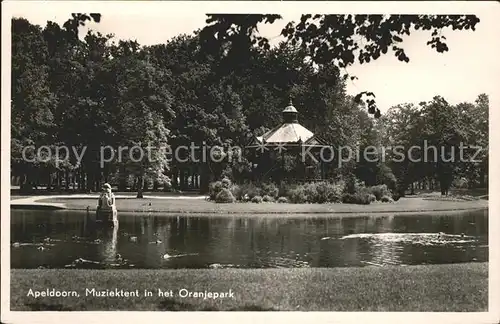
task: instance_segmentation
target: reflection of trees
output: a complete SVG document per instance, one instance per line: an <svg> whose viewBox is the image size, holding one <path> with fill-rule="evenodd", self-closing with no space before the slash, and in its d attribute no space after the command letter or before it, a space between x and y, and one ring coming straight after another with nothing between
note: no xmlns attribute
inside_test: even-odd
<svg viewBox="0 0 500 324"><path fill-rule="evenodd" d="M91 259L98 257L107 260L115 260L117 252L118 231L141 237L138 243L130 243L128 237L121 241L123 253L140 254L139 258L153 259L156 263L164 253L198 253L207 257L210 262L247 264L252 265L270 263L277 257L310 261L312 266L350 265L359 264L362 259L378 262L407 258L415 259L420 250L405 246L406 253L413 253L413 257L402 254L404 245L396 242L387 242L358 239L335 240L337 236L360 233L415 232L463 232L469 235L485 236L488 228L487 211L468 213L462 215L372 216L364 218L347 217L337 218L325 218L255 217L159 217L148 215L120 218L120 227L109 228L92 226L85 213L48 212L38 213L15 211L12 218L11 232L13 241L38 243L46 237L67 241L64 254ZM97 239L103 240L98 244L89 244L82 248L71 236L84 237L90 241ZM323 236L329 236L334 239L320 241ZM161 245L151 243L160 238Z"/></svg>
<svg viewBox="0 0 500 324"><path fill-rule="evenodd" d="M340 266L347 265L358 265L360 262L360 257L358 249L359 249L359 239L348 239L346 240L341 240L338 245L338 249L339 251L337 259ZM320 266L322 265L320 258Z"/></svg>
<svg viewBox="0 0 500 324"><path fill-rule="evenodd" d="M172 217L164 218L165 223L162 226L161 233L165 233L163 237L163 241L166 245L166 253L172 253L172 250L184 253L204 253L206 246L210 244L210 240L212 235L212 230L208 223L211 218L205 217L191 217Z"/></svg>
<svg viewBox="0 0 500 324"><path fill-rule="evenodd" d="M48 237L61 240L68 240L75 235L80 236L85 236L91 227L86 218L86 213L78 212L56 211L28 211L16 210L11 212L11 239L14 241L35 243Z"/></svg>

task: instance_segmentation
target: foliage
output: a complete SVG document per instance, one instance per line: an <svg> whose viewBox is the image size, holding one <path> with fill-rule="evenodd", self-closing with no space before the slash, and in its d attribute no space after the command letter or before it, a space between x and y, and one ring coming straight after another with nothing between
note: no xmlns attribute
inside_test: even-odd
<svg viewBox="0 0 500 324"><path fill-rule="evenodd" d="M277 201L279 203L287 203L289 202L287 197L281 196L280 196Z"/></svg>
<svg viewBox="0 0 500 324"><path fill-rule="evenodd" d="M220 181L215 181L217 182L210 183L209 190L209 199L211 200L215 200L217 196L222 190L227 188L224 188L222 182Z"/></svg>
<svg viewBox="0 0 500 324"><path fill-rule="evenodd" d="M261 188L257 186L253 183L247 183L239 185L239 190L237 194L238 195L235 195L238 200L249 200L255 197L255 196L259 196L263 193L262 192Z"/></svg>
<svg viewBox="0 0 500 324"><path fill-rule="evenodd" d="M242 200L241 189L239 185L235 184L231 184L231 187L230 185L229 189L237 201L238 200Z"/></svg>
<svg viewBox="0 0 500 324"><path fill-rule="evenodd" d="M261 203L263 202L263 198L261 196L257 195L258 196L253 196L255 197L251 198L251 202L254 203Z"/></svg>
<svg viewBox="0 0 500 324"><path fill-rule="evenodd" d="M341 201L342 194L344 190L344 183L342 182L337 183L321 182L313 182L299 185L291 186L287 192L287 196L292 203L336 203Z"/></svg>
<svg viewBox="0 0 500 324"><path fill-rule="evenodd" d="M364 91L357 96L346 95L345 69L357 61L364 64L392 52L402 61L410 60L402 48L403 36L420 29L430 32L430 46L439 52L448 50L440 31L447 26L456 29L474 29L479 20L474 16L396 15L302 15L300 22L288 24L282 32L286 39L273 47L258 32L257 25L281 19L276 15L209 15L206 28L191 35L180 35L163 44L143 46L134 41L116 40L111 36L90 31L83 37L78 34L80 25L100 21L100 14L74 14L62 27L52 21L42 28L24 19L12 19L12 60L11 167L13 175L21 178L21 189L28 190L45 185L50 190L61 187L63 183L77 182L80 190L99 190L102 181L117 181L120 188L134 187L140 197L149 184L179 190L178 170L200 170L202 189L214 200L223 188L230 190L236 200L249 200L257 196L286 197L293 202L339 202L344 194L373 193L377 200L393 191L395 200L415 186L430 188L440 187L444 195L460 179L466 179L469 187L486 187L488 179L488 123L489 97L482 93L474 103L451 104L439 96L419 104L401 104L392 108L378 120L371 117L380 115L372 93ZM238 147L244 147L251 138L275 127L281 117L281 111L288 103L290 95L300 114L300 122L333 147L345 146L361 150L369 146L386 146L401 145L405 150L426 143L444 148L447 156L457 158L460 143L484 147L474 162L450 161L440 158L427 162L393 161L397 154L389 151L385 161L373 162L363 159L336 167L338 156L326 167L323 174L335 184L326 182L292 185L296 178L308 178L302 173L303 166L292 156L275 156L257 163ZM217 147L222 161L197 161L201 156L189 157L187 151L180 155L186 161L170 160L160 151L154 149L150 158L136 161L127 154L101 165L99 159L100 147L135 146L144 150L148 144L155 147L169 145L174 149L181 145ZM87 150L81 162L72 155L65 161L53 157L34 163L26 162L21 155L26 145L47 145L53 153L58 145ZM470 159L475 152L469 149L464 156ZM229 179L209 184L225 177Z"/></svg>
<svg viewBox="0 0 500 324"><path fill-rule="evenodd" d="M278 197L279 192L279 188L273 183L262 183L260 186L262 195L272 197L273 199L277 197Z"/></svg>
<svg viewBox="0 0 500 324"><path fill-rule="evenodd" d="M296 186L296 187L289 190L288 193L288 197L291 203L307 203L308 199L305 186Z"/></svg>
<svg viewBox="0 0 500 324"><path fill-rule="evenodd" d="M462 177L468 178L469 184L483 187L486 185L488 158L488 117L487 108L489 104L487 95L479 95L475 104L463 103L456 105L449 104L444 98L437 96L428 102L422 102L417 106L413 104L399 105L390 109L386 115L381 119L381 130L380 135L385 141L384 145L392 145L396 143L404 149L400 152L409 152L411 147L422 147L421 151L412 151L411 159L408 153L398 155L394 152L390 152L388 157L391 161L400 160L389 165L397 179L397 196L403 196L406 189L416 182L423 183L431 189L436 181L443 195L446 195L454 179ZM468 149L462 150L460 147L480 147L481 149ZM471 160L476 153L475 161Z"/></svg>
<svg viewBox="0 0 500 324"><path fill-rule="evenodd" d="M306 56L311 57L311 63L315 63L321 66L334 62L338 68L347 68L357 61L362 64L375 60L391 51L400 61L409 62L409 58L402 47L403 37L410 34L414 30L424 30L429 32L431 37L427 44L440 53L448 50L446 39L440 32L445 26L454 29L474 29L480 19L474 15L374 15L303 14L299 23L289 22L281 33L293 45L299 45ZM267 39L260 37L257 32L259 23L271 23L282 17L274 15L209 14L207 21L207 26L201 31L200 35L207 49L213 52L224 53L228 62L249 54L252 48L252 44L256 44L266 50L270 47ZM356 101L361 101L364 96L370 114L380 117L380 111L375 104L375 94L364 90L356 96ZM356 77L345 75L352 79Z"/></svg>
<svg viewBox="0 0 500 324"><path fill-rule="evenodd" d="M366 205L371 203L373 201L371 197L371 194L359 192L354 194L349 193L345 193L342 197L342 202L348 204L362 204Z"/></svg>
<svg viewBox="0 0 500 324"><path fill-rule="evenodd" d="M371 186L372 187L361 188L357 191L360 192L371 194L375 197L377 201L380 201L383 196L388 196L390 197L392 195L390 191L384 183L383 185Z"/></svg>
<svg viewBox="0 0 500 324"><path fill-rule="evenodd" d="M215 202L220 203L232 203L236 200L231 191L227 188L222 188L216 196L215 201Z"/></svg>
<svg viewBox="0 0 500 324"><path fill-rule="evenodd" d="M364 182L356 178L354 174L349 174L347 177L345 187L345 192L353 194L359 192L361 189L362 188L366 187L365 186Z"/></svg>
<svg viewBox="0 0 500 324"><path fill-rule="evenodd" d="M274 197L267 195L265 195L262 198L264 203L265 202L273 202L275 201Z"/></svg>
<svg viewBox="0 0 500 324"><path fill-rule="evenodd" d="M221 182L223 188L228 189L230 188L232 184L230 179L226 178L224 178Z"/></svg>
<svg viewBox="0 0 500 324"><path fill-rule="evenodd" d="M387 164L383 163L384 164L380 164L376 174L376 182L379 183L386 185L390 190L392 190L396 189L397 180L396 177L391 169Z"/></svg>
<svg viewBox="0 0 500 324"><path fill-rule="evenodd" d="M386 203L390 203L394 202L393 198L389 196L388 196L385 195L381 197L380 201Z"/></svg>
<svg viewBox="0 0 500 324"><path fill-rule="evenodd" d="M336 203L341 201L341 196L344 190L344 183L342 182L334 184L326 182L320 182L314 184L316 191L316 195L315 202L320 203Z"/></svg>
<svg viewBox="0 0 500 324"><path fill-rule="evenodd" d="M452 187L457 188L463 189L468 188L469 184L469 182L466 178L462 177L460 178L454 179L454 181L452 183Z"/></svg>

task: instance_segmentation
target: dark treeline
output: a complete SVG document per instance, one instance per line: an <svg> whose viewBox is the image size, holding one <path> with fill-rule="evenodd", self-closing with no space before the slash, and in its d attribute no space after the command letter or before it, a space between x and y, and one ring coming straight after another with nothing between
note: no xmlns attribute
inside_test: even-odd
<svg viewBox="0 0 500 324"><path fill-rule="evenodd" d="M333 147L346 146L360 149L372 145L381 146L402 145L406 148L425 142L446 147L446 155L459 154L459 144L488 146L488 97L480 94L476 102L451 105L439 96L426 103L394 107L377 119L357 99L346 94L346 82L334 60L317 64L308 59L309 52L292 40L281 42L277 47L255 46L250 42L239 42L244 51L221 44L208 44L202 33L177 36L165 44L142 46L134 41L114 40L112 36L89 31L82 39L71 25L60 26L50 21L44 29L21 18L12 19L12 64L11 165L13 178L26 193L40 187L52 190L96 191L104 181L117 185L120 190L144 190L199 189L206 191L210 182L227 176L239 183L250 178L252 164L245 159L219 162L169 161L162 152L156 151L153 161L147 158L137 162L125 153L121 161L113 160L101 166L100 155L102 146L113 148L151 145L157 147L168 144L173 148L191 145L226 148L246 145L252 136L259 135L281 123L281 112L291 97L299 112L299 122ZM368 185L384 183L401 191L416 185L423 188L447 190L452 184L463 186L484 186L487 175L487 151L482 151L482 163L442 162L391 162L389 151L385 161L370 162L363 159L328 168L328 179L355 176ZM35 147L49 146L52 154L43 161L28 162L23 156L23 149L31 145ZM53 153L61 145L70 148L69 160L58 160ZM86 148L80 164L74 153ZM35 152L29 149L27 158L32 158Z"/></svg>

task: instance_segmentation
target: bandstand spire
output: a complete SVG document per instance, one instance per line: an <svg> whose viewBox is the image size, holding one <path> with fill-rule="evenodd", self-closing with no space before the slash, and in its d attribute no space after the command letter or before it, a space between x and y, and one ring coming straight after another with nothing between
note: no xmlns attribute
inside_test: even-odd
<svg viewBox="0 0 500 324"><path fill-rule="evenodd" d="M285 123L298 123L298 112L294 106L293 107L292 97L290 94L289 101L289 105L282 111L283 115L283 119Z"/></svg>

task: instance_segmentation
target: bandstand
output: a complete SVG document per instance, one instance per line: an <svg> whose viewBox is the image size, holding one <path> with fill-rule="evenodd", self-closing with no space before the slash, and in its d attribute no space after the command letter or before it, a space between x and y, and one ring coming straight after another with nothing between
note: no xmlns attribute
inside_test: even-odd
<svg viewBox="0 0 500 324"><path fill-rule="evenodd" d="M255 136L246 147L246 153L247 157L253 164L253 170L254 180L263 180L272 179L273 181L290 180L299 182L321 180L325 178L325 173L324 162L322 158L324 151L329 151L329 146L312 132L298 122L298 110L293 106L292 99L289 104L282 112L283 122L261 136Z"/></svg>

